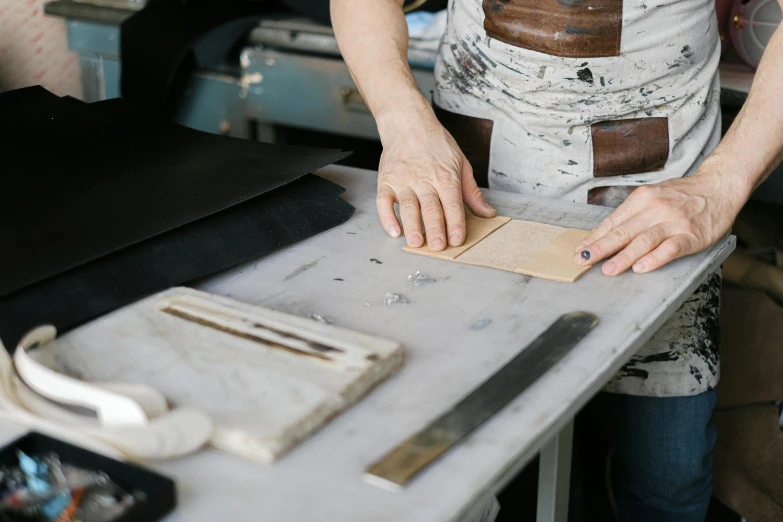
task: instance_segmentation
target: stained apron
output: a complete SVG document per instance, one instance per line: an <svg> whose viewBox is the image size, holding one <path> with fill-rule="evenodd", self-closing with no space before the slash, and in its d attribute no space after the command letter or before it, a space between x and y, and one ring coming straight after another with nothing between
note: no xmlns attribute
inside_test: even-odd
<svg viewBox="0 0 783 522"><path fill-rule="evenodd" d="M719 76L720 43L713 0L450 0L447 25L435 69L435 113L469 158L479 185L528 195L616 207L638 186L692 174L720 140ZM713 274L606 387L607 391L648 396L689 396L715 388L719 377L718 334L720 274Z"/></svg>

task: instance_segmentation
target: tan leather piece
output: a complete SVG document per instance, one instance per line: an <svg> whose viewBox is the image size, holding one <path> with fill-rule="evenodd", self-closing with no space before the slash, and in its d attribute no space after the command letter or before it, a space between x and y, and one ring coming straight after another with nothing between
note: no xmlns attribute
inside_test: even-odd
<svg viewBox="0 0 783 522"><path fill-rule="evenodd" d="M715 412L713 419L718 435L714 453L714 494L719 500L746 519L756 522L778 522L783 520L783 434L778 423L778 408L773 405L755 405Z"/></svg>
<svg viewBox="0 0 783 522"><path fill-rule="evenodd" d="M439 107L433 104L435 115L443 126L453 137L473 168L474 177L479 187L488 187L488 181L490 150L493 121L488 119L476 118L455 113Z"/></svg>
<svg viewBox="0 0 783 522"><path fill-rule="evenodd" d="M450 247L442 252L433 252L427 247L413 248L405 245L404 251L451 261L494 268L562 282L573 282L590 268L574 264L573 259L576 246L590 231L585 230L569 229L545 224L502 217L483 219L472 216L467 222L468 238L462 247Z"/></svg>
<svg viewBox="0 0 783 522"><path fill-rule="evenodd" d="M622 30L622 0L524 0L483 0L485 17L484 28L489 36L511 45L557 56L579 58L619 56Z"/></svg>
<svg viewBox="0 0 783 522"><path fill-rule="evenodd" d="M757 201L749 201L743 208L736 219L731 231L741 241L751 248L775 247L783 250L783 207L772 203Z"/></svg>
<svg viewBox="0 0 783 522"><path fill-rule="evenodd" d="M668 118L660 117L605 121L591 125L593 156L593 175L598 178L656 171L663 168L669 156L669 141Z"/></svg>
<svg viewBox="0 0 783 522"><path fill-rule="evenodd" d="M564 282L573 282L590 269L590 266L577 265L573 260L574 253L578 244L590 233L586 230L574 229L568 229L536 254L516 268L515 271L522 274Z"/></svg>
<svg viewBox="0 0 783 522"><path fill-rule="evenodd" d="M499 216L492 218L479 218L466 209L465 213L467 232L467 236L465 241L462 246L456 247L449 246L442 251L437 252L430 250L428 246L416 248L408 246L403 247L405 251L442 259L452 260L475 245L487 236L510 221L511 218Z"/></svg>
<svg viewBox="0 0 783 522"><path fill-rule="evenodd" d="M724 263L724 279L728 282L748 288L763 290L783 302L783 268L764 263L755 259L752 253L737 249Z"/></svg>
<svg viewBox="0 0 783 522"><path fill-rule="evenodd" d="M783 307L779 306L763 292L757 290L743 289L726 285L723 289L721 299L721 380L717 390L719 407L743 405L762 402L783 400ZM727 271L728 260L724 265L724 277L728 280Z"/></svg>
<svg viewBox="0 0 783 522"><path fill-rule="evenodd" d="M624 202L637 186L608 186L593 188L588 191L587 203L606 207L615 208Z"/></svg>
<svg viewBox="0 0 783 522"><path fill-rule="evenodd" d="M565 228L535 222L516 220L512 220L481 241L480 247L473 248L460 255L457 261L464 263L491 267L509 271L514 271L523 263L535 255L556 238L565 232Z"/></svg>

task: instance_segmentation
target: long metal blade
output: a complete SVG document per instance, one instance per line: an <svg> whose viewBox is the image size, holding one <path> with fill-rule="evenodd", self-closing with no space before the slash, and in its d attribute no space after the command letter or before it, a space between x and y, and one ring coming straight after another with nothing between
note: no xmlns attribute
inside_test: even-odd
<svg viewBox="0 0 783 522"><path fill-rule="evenodd" d="M587 312L572 312L562 316L510 361L470 393L456 405L419 432L388 453L378 461L367 468L365 477L367 481L386 488L398 489L404 486L421 471L499 411L559 361L584 336L599 322L595 315Z"/></svg>

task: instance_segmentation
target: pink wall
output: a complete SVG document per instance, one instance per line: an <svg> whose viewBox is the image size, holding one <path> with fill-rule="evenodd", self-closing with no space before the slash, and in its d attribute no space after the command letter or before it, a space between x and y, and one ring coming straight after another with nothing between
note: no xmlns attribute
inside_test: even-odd
<svg viewBox="0 0 783 522"><path fill-rule="evenodd" d="M38 84L59 95L69 95L81 98L81 83L77 56L68 50L64 20L45 16L43 12L44 0L0 0L0 92L7 90Z"/></svg>

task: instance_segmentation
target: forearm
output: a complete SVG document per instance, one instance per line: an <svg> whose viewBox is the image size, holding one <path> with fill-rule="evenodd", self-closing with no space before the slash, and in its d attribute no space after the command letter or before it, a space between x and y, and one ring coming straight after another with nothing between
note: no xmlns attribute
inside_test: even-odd
<svg viewBox="0 0 783 522"><path fill-rule="evenodd" d="M394 124L395 120L420 116L433 117L429 104L417 88L407 60L408 34L402 7L403 0L332 0L330 5L333 27L342 55L361 94L377 122L383 139L383 127Z"/></svg>
<svg viewBox="0 0 783 522"><path fill-rule="evenodd" d="M701 170L713 173L721 178L721 182L743 199L741 205L780 163L783 158L783 104L781 100L783 81L783 25L774 34L766 49L755 76L753 84L746 102L720 144L705 162Z"/></svg>

